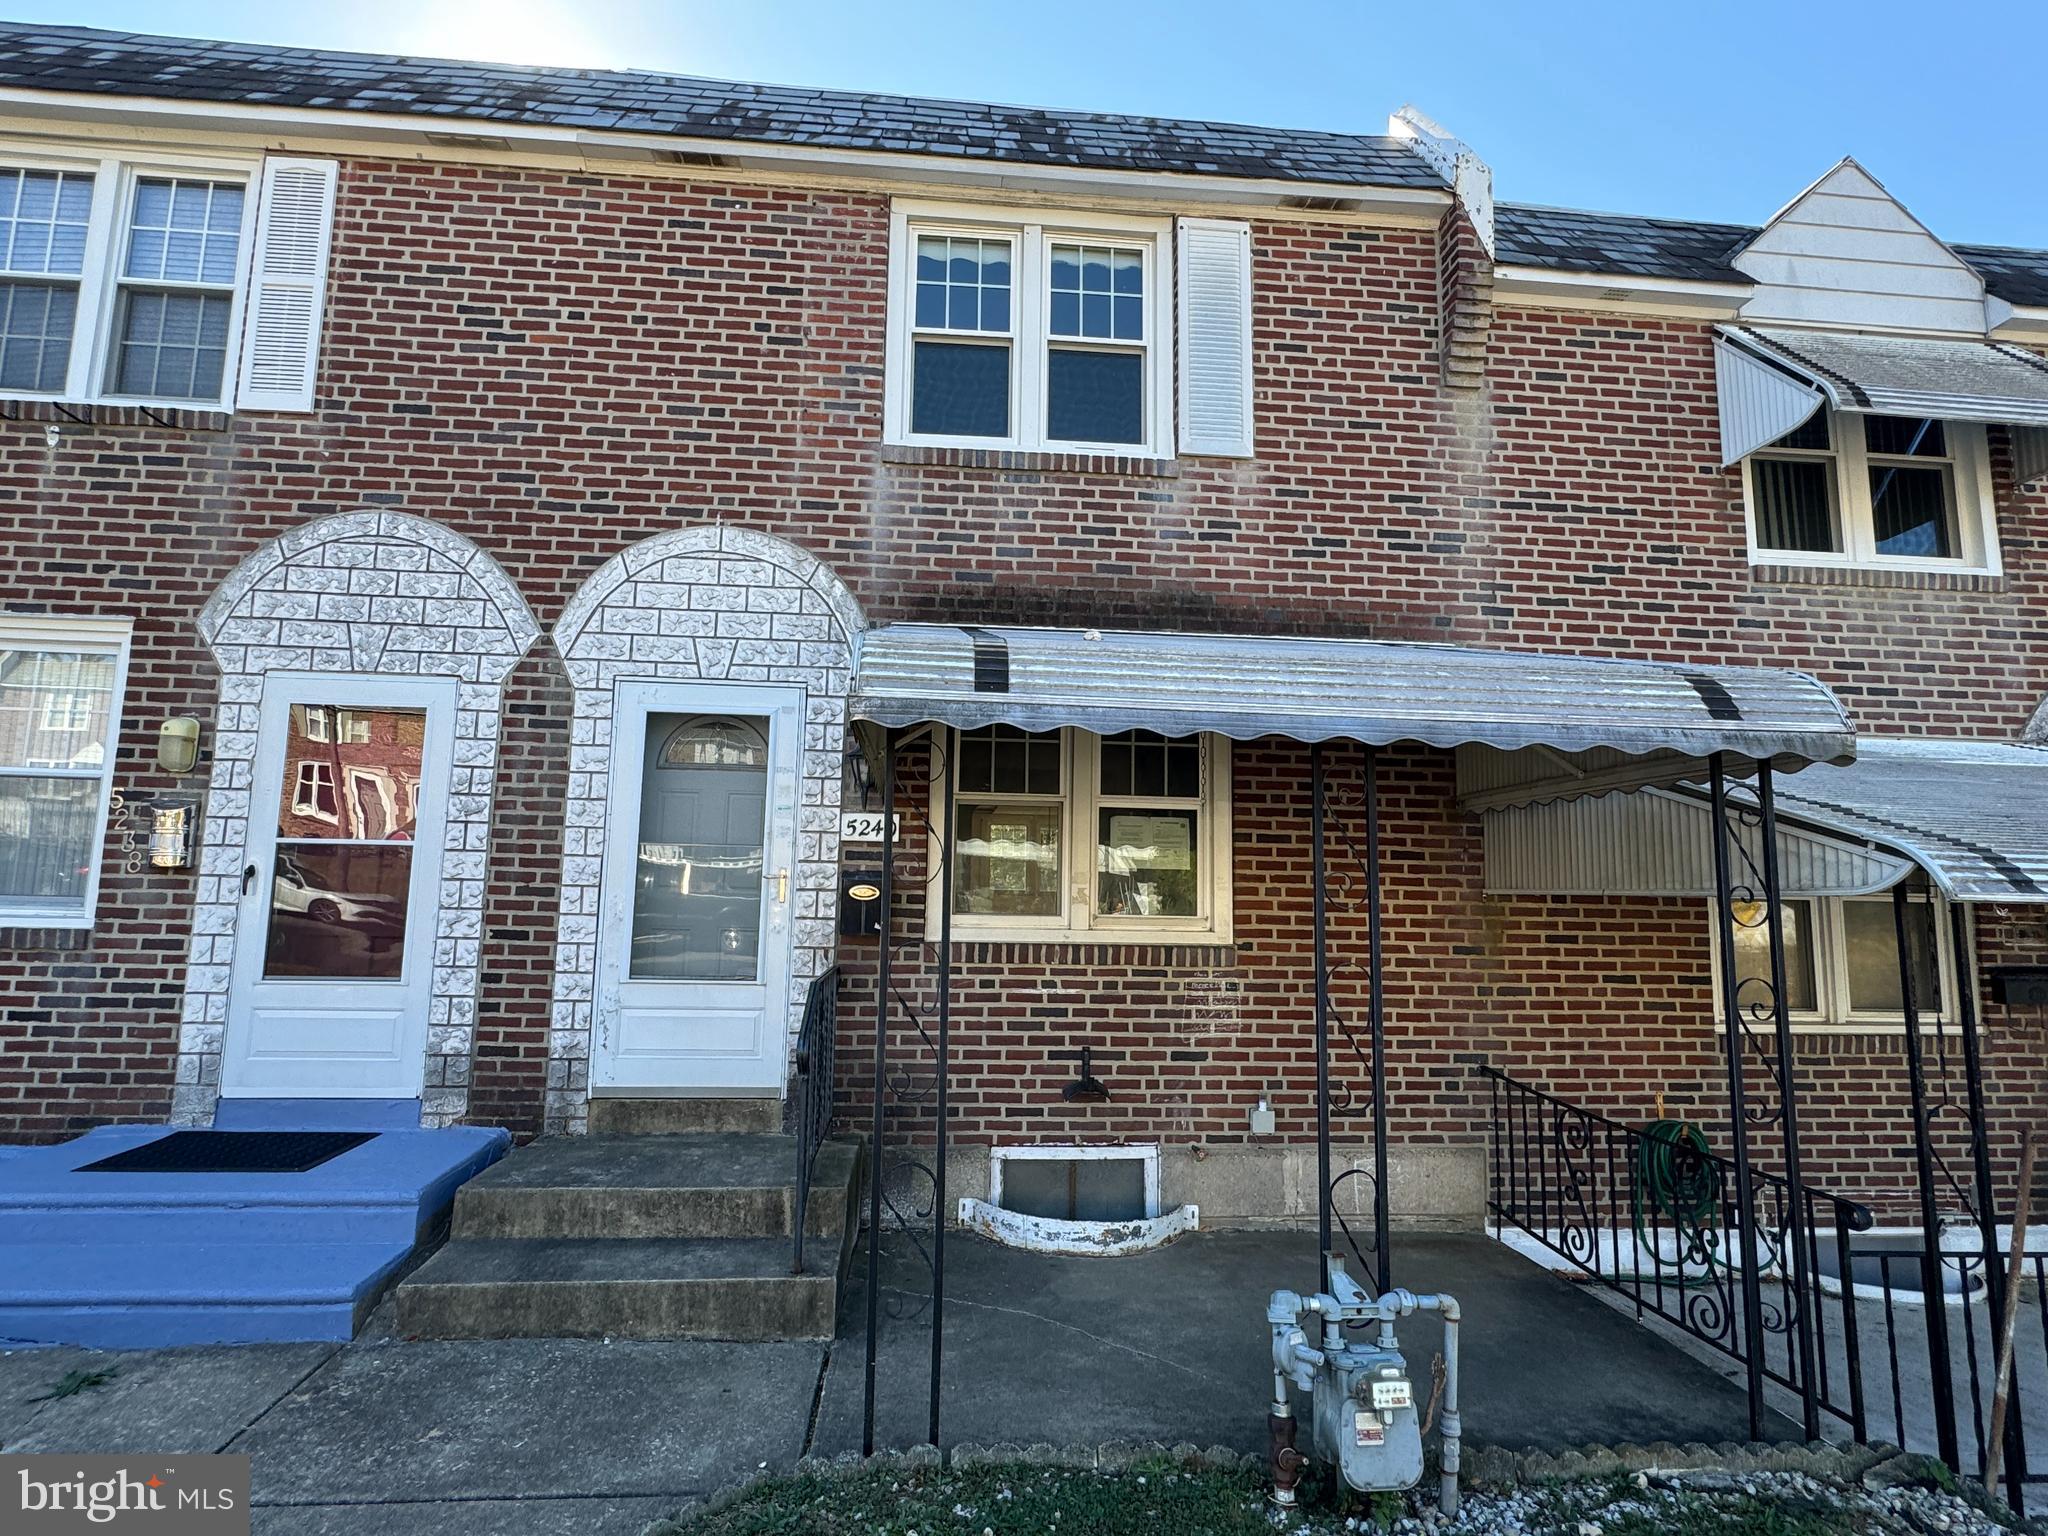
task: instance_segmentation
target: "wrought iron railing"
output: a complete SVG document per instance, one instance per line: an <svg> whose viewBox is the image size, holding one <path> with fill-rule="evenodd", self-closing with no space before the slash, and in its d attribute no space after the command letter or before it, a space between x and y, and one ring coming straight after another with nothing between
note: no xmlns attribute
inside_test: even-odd
<svg viewBox="0 0 2048 1536"><path fill-rule="evenodd" d="M1751 1169L1751 1212L1739 1206L1734 1162L1710 1152L1701 1139L1670 1128L1644 1131L1592 1112L1488 1067L1480 1067L1492 1093L1488 1209L1498 1237L1509 1228L1656 1316L1739 1363L1759 1362L1763 1377L1799 1396L1860 1441L1866 1438L1867 1420L1856 1287L1828 1283L1827 1273L1853 1274L1852 1235L1873 1225L1869 1210L1851 1201ZM1804 1266L1793 1264L1793 1242L1806 1244ZM1814 1347L1801 1348L1803 1330Z"/></svg>
<svg viewBox="0 0 2048 1536"><path fill-rule="evenodd" d="M803 1273L809 1197L817 1155L830 1131L834 1108L836 1013L839 973L833 966L810 982L795 1052L797 1165L793 1217L793 1273Z"/></svg>

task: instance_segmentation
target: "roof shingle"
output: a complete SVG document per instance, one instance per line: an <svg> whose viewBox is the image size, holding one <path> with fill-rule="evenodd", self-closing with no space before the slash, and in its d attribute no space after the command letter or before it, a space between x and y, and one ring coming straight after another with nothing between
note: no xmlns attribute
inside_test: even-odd
<svg viewBox="0 0 2048 1536"><path fill-rule="evenodd" d="M1032 164L1353 185L1441 189L1441 176L1403 141L1390 137L1040 109L782 86L734 83L648 72L537 68L127 34L101 30L0 22L0 88L421 115L718 140L980 158Z"/></svg>

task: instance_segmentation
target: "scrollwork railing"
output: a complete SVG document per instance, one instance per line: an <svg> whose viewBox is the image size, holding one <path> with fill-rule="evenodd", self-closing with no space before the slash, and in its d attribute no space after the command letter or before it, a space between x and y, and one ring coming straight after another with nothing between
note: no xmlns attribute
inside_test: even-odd
<svg viewBox="0 0 2048 1536"><path fill-rule="evenodd" d="M818 1153L829 1133L834 1112L835 1053L839 970L834 966L810 982L795 1053L797 1161L793 1223L793 1274L803 1273L809 1195Z"/></svg>

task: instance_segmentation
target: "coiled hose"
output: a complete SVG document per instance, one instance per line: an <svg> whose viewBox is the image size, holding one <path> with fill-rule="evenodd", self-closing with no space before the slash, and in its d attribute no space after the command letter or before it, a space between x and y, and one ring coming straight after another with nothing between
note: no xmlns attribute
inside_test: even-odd
<svg viewBox="0 0 2048 1536"><path fill-rule="evenodd" d="M1711 1273L1687 1277L1683 1271L1688 1255L1702 1259L1711 1268L1728 1268L1719 1251L1719 1218L1722 1205L1722 1178L1706 1137L1696 1125L1684 1120L1660 1119L1645 1127L1637 1147L1632 1211L1639 1258L1646 1252L1661 1271L1665 1261L1645 1227L1646 1214L1657 1213L1668 1219L1680 1238L1677 1284L1690 1284L1712 1279ZM1713 1233L1713 1240L1688 1240L1687 1234Z"/></svg>

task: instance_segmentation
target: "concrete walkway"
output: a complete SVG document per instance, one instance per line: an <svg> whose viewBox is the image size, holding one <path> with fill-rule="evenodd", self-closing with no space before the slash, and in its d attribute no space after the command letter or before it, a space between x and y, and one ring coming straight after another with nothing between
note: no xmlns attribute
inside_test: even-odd
<svg viewBox="0 0 2048 1536"><path fill-rule="evenodd" d="M0 1441L8 1451L236 1451L252 1455L256 1532L279 1536L625 1536L759 1466L860 1448L865 1302L859 1271L834 1345L528 1341L410 1342L392 1338L389 1303L349 1346L260 1346L93 1354L70 1349L0 1353ZM1153 1439L1260 1449L1268 1387L1264 1298L1276 1286L1313 1287L1314 1240L1295 1233L1200 1234L1156 1253L1121 1259L1067 1259L1024 1254L960 1235L949 1243L944 1439L1068 1443ZM1466 1307L1466 1430L1476 1441L1543 1448L1607 1439L1720 1440L1743 1435L1739 1390L1582 1292L1480 1237L1411 1236L1397 1246L1398 1284L1453 1289ZM930 1334L914 1262L900 1237L884 1245L880 1444L911 1445L924 1437ZM115 1370L110 1382L57 1401L30 1403L73 1369ZM1437 1328L1424 1322L1403 1339L1424 1382Z"/></svg>

